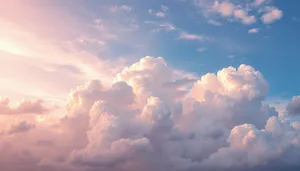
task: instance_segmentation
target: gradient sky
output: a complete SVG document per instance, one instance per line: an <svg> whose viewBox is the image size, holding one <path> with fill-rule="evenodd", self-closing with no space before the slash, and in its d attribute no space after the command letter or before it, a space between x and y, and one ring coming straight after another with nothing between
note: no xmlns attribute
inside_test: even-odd
<svg viewBox="0 0 300 171"><path fill-rule="evenodd" d="M2 68L0 90L2 95L17 97L42 95L48 98L59 100L58 94L66 94L70 88L89 79L104 74L109 83L109 75L118 71L125 65L131 64L137 59L147 55L164 57L170 66L200 75L210 72L215 72L224 67L232 65L236 67L243 63L250 65L263 73L266 79L271 85L268 96L272 99L285 99L300 93L298 88L297 73L299 50L297 46L299 38L300 16L297 8L299 1L286 2L273 0L241 1L237 0L216 4L212 1L206 0L155 0L151 1L121 0L97 0L81 1L77 0L55 1L40 1L28 0L26 1L11 1L1 4L0 11L1 38L0 42L1 58L0 64ZM27 82L21 89L16 85ZM232 10L238 7L243 10L237 12ZM53 79L60 81L53 84ZM263 16L267 17L264 21Z"/></svg>
<svg viewBox="0 0 300 171"><path fill-rule="evenodd" d="M146 171L157 170L189 171L198 170L241 171L245 168L249 171L280 171L284 168L299 170L300 152L300 82L298 78L300 23L299 0L100 0L0 0L0 93L0 167L7 171L81 171L85 169L89 171Z"/></svg>

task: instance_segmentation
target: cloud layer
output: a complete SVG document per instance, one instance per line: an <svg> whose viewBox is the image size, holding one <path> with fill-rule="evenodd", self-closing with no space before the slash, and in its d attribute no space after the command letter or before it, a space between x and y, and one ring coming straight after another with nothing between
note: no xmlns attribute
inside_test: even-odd
<svg viewBox="0 0 300 171"><path fill-rule="evenodd" d="M18 119L9 121L11 125L2 131L0 145L0 167L7 171L38 171L42 170L61 171L94 171L98 170L109 171L149 171L154 170L161 171L165 170L182 171L205 170L218 170L222 171L233 170L275 170L283 165L286 169L299 167L300 157L300 123L296 119L299 109L299 98L295 97L288 105L286 118L279 118L276 109L262 103L268 91L269 86L262 74L250 66L244 64L236 68L230 67L222 69L215 74L209 73L196 80L192 79L187 79L185 74L180 74L174 69L169 67L163 57L156 58L148 56L128 67L114 77L113 85L109 87L102 85L101 80L92 80L72 90L67 99L67 112L54 122L38 122L30 117L18 117L26 108L22 108L21 112L13 112ZM1 100L2 108L7 109L8 100Z"/></svg>

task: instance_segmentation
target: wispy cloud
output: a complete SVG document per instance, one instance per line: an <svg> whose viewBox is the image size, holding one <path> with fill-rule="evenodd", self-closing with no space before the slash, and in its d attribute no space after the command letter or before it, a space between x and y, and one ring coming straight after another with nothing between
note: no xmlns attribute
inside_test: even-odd
<svg viewBox="0 0 300 171"><path fill-rule="evenodd" d="M149 9L148 12L150 15L153 15L157 17L162 18L166 17L166 14L165 13L160 11L156 12L155 12L151 9Z"/></svg>
<svg viewBox="0 0 300 171"><path fill-rule="evenodd" d="M159 18L163 18L167 16L167 12L169 9L169 7L162 5L161 6L161 11L156 11L152 9L149 9L148 12L150 15L153 15Z"/></svg>
<svg viewBox="0 0 300 171"><path fill-rule="evenodd" d="M170 23L164 22L147 21L144 22L147 24L151 24L156 26L156 29L155 27L154 31L159 32L163 30L166 31L172 31L176 30L176 27Z"/></svg>
<svg viewBox="0 0 300 171"><path fill-rule="evenodd" d="M228 58L231 59L235 58L235 56L233 55L228 55Z"/></svg>
<svg viewBox="0 0 300 171"><path fill-rule="evenodd" d="M155 15L158 17L164 18L166 16L165 13L161 12L157 12Z"/></svg>
<svg viewBox="0 0 300 171"><path fill-rule="evenodd" d="M267 1L269 0L254 0L254 3L253 1L252 5L257 6L259 6L263 4Z"/></svg>
<svg viewBox="0 0 300 171"><path fill-rule="evenodd" d="M162 10L165 12L169 10L169 7L164 5L161 5Z"/></svg>
<svg viewBox="0 0 300 171"><path fill-rule="evenodd" d="M110 10L111 12L124 11L128 12L132 11L133 8L130 6L126 5L123 5L119 6L112 6Z"/></svg>
<svg viewBox="0 0 300 171"><path fill-rule="evenodd" d="M221 26L223 24L217 21L212 19L208 19L207 23L208 22L210 24L217 26Z"/></svg>
<svg viewBox="0 0 300 171"><path fill-rule="evenodd" d="M83 44L97 44L101 46L104 46L106 44L105 41L102 41L98 39L85 37L80 37L76 39L77 42Z"/></svg>
<svg viewBox="0 0 300 171"><path fill-rule="evenodd" d="M247 31L249 32L247 33L252 34L257 33L261 30L258 28L253 28Z"/></svg>
<svg viewBox="0 0 300 171"><path fill-rule="evenodd" d="M300 19L297 17L292 17L292 20L295 22L300 22Z"/></svg>
<svg viewBox="0 0 300 171"><path fill-rule="evenodd" d="M207 48L205 47L201 47L196 50L199 52L203 52L207 50Z"/></svg>
<svg viewBox="0 0 300 171"><path fill-rule="evenodd" d="M127 32L136 31L138 29L139 29L140 26L139 25L136 21L137 20L132 19L128 22L126 22L130 24L124 28L118 29L123 32Z"/></svg>
<svg viewBox="0 0 300 171"><path fill-rule="evenodd" d="M192 40L205 41L212 40L211 38L206 36L194 34L192 34L185 32L181 32L179 35L178 39Z"/></svg>

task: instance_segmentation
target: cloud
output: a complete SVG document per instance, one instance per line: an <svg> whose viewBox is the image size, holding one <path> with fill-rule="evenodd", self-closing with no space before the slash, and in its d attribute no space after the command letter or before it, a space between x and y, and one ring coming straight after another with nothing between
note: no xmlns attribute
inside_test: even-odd
<svg viewBox="0 0 300 171"><path fill-rule="evenodd" d="M159 18L165 18L167 15L168 10L169 12L169 7L165 6L166 5L161 5L161 10L163 11L154 11L153 9L149 9L148 12L150 15L153 15Z"/></svg>
<svg viewBox="0 0 300 171"><path fill-rule="evenodd" d="M14 134L19 133L26 132L30 130L35 128L35 125L33 124L27 123L26 121L22 121L22 122L17 123L19 124L13 125L11 126L8 132L10 134Z"/></svg>
<svg viewBox="0 0 300 171"><path fill-rule="evenodd" d="M178 29L173 25L171 23L163 22L147 21L144 22L147 24L151 24L156 26L158 27L154 29L154 31L159 32L162 30L167 31L174 31Z"/></svg>
<svg viewBox="0 0 300 171"><path fill-rule="evenodd" d="M283 14L283 12L277 8L275 7L266 7L265 10L265 12L261 18L262 22L265 24L270 24L282 18Z"/></svg>
<svg viewBox="0 0 300 171"><path fill-rule="evenodd" d="M149 9L148 12L150 15L153 15L157 17L162 18L166 17L166 13L161 11L155 12L151 9Z"/></svg>
<svg viewBox="0 0 300 171"><path fill-rule="evenodd" d="M232 59L236 56L232 55L229 55L228 58L230 59Z"/></svg>
<svg viewBox="0 0 300 171"><path fill-rule="evenodd" d="M161 5L162 10L166 12L167 11L169 10L169 7L164 5Z"/></svg>
<svg viewBox="0 0 300 171"><path fill-rule="evenodd" d="M222 16L227 17L231 16L233 14L235 6L233 6L235 5L229 2L222 2L220 3L219 1L215 1L213 7L212 6L213 10L214 10L222 15Z"/></svg>
<svg viewBox="0 0 300 171"><path fill-rule="evenodd" d="M254 0L254 2L252 4L255 6L259 6L263 4L269 0Z"/></svg>
<svg viewBox="0 0 300 171"><path fill-rule="evenodd" d="M261 14L261 9L265 9L265 14L261 18L264 24L269 24L276 20L280 19L282 15L282 11L281 11L275 7L271 7L267 6L271 3L271 1L265 0L258 0L242 2L243 1L222 1L214 0L216 1L202 0L193 0L193 5L200 9L203 14L206 18L208 22L212 24L216 24L215 21L221 18L225 18L229 21L237 21L243 23L241 24L250 25L256 23L256 16Z"/></svg>
<svg viewBox="0 0 300 171"><path fill-rule="evenodd" d="M210 24L217 26L221 26L223 24L219 22L211 19L210 18L207 22Z"/></svg>
<svg viewBox="0 0 300 171"><path fill-rule="evenodd" d="M235 4L229 1L220 2L215 0L213 4L207 2L205 3L198 3L198 6L199 4L201 8L205 10L205 14L208 19L208 21L215 21L211 16L211 15L216 14L220 15L220 16L225 18L232 19L239 21L244 24L252 24L256 22L255 16L253 15L248 15L248 10L240 5ZM214 23L216 22L211 22Z"/></svg>
<svg viewBox="0 0 300 171"><path fill-rule="evenodd" d="M258 28L253 28L247 31L249 32L247 33L252 34L257 33L261 30Z"/></svg>
<svg viewBox="0 0 300 171"><path fill-rule="evenodd" d="M290 114L296 115L300 115L300 96L294 96L291 101L287 104L286 109Z"/></svg>
<svg viewBox="0 0 300 171"><path fill-rule="evenodd" d="M122 11L131 12L133 8L131 6L125 5L121 5L119 6L115 6L111 7L110 11L113 12L121 11L122 9Z"/></svg>
<svg viewBox="0 0 300 171"><path fill-rule="evenodd" d="M10 100L7 98L0 98L0 115L7 115L26 114L45 114L50 112L50 109L46 108L43 104L43 100L30 101L23 99L19 102L14 105L10 105Z"/></svg>
<svg viewBox="0 0 300 171"><path fill-rule="evenodd" d="M208 49L205 47L201 47L197 49L197 51L202 52L206 51Z"/></svg>
<svg viewBox="0 0 300 171"><path fill-rule="evenodd" d="M215 1L214 6L213 4L212 10L220 14L224 17L233 17L239 20L244 24L252 24L256 22L255 16L249 16L247 12L243 9L239 8L232 3L228 2L223 2Z"/></svg>
<svg viewBox="0 0 300 171"><path fill-rule="evenodd" d="M256 22L255 16L251 15L250 17L247 12L244 10L238 9L240 10L235 10L234 12L234 16L238 19L240 19L243 24L252 24Z"/></svg>
<svg viewBox="0 0 300 171"><path fill-rule="evenodd" d="M164 18L166 16L165 13L161 12L157 12L155 15L158 17Z"/></svg>
<svg viewBox="0 0 300 171"><path fill-rule="evenodd" d="M192 34L185 32L181 32L179 35L178 39L193 40L204 41L208 41L212 39L210 38L209 37L200 35Z"/></svg>
<svg viewBox="0 0 300 171"><path fill-rule="evenodd" d="M164 59L147 56L130 66L126 67L114 77L113 85L109 87L104 86L100 80L95 79L77 87L69 93L67 104L67 113L63 114L54 122L45 121L41 123L29 117L16 118L12 119L5 118L8 125L7 130L8 134L1 134L1 151L3 155L0 159L0 166L8 171L31 170L48 170L56 171L65 170L69 171L90 170L138 171L163 170L188 171L193 170L216 170L220 171L233 170L271 170L283 166L287 169L299 166L299 138L300 124L295 118L297 111L298 97L294 97L287 107L287 115L280 119L276 110L263 102L268 91L269 86L261 73L250 66L242 64L238 68L230 67L222 69L216 73L208 73L200 77L171 68ZM16 117L16 115L2 115L0 121L4 117ZM2 100L1 104L7 105L8 101Z"/></svg>
<svg viewBox="0 0 300 171"><path fill-rule="evenodd" d="M104 46L106 43L103 41L97 39L84 37L80 37L75 41L78 41L78 43L83 44L97 44L101 46Z"/></svg>

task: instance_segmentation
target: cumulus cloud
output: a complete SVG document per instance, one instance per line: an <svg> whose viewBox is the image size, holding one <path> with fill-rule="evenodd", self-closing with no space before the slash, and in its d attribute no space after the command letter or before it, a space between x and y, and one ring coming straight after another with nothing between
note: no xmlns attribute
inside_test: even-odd
<svg viewBox="0 0 300 171"><path fill-rule="evenodd" d="M286 109L290 114L296 115L300 115L300 96L294 96L291 101L287 104Z"/></svg>
<svg viewBox="0 0 300 171"><path fill-rule="evenodd" d="M262 22L266 24L270 24L278 20L283 16L283 12L277 8L275 7L266 7L265 12L261 18Z"/></svg>
<svg viewBox="0 0 300 171"><path fill-rule="evenodd" d="M220 14L221 16L226 17L233 17L239 20L244 24L252 24L256 22L255 16L251 15L251 17L246 10L245 12L245 9L240 8L234 4L230 2L223 2L215 1L215 2L212 8L212 12L216 12Z"/></svg>
<svg viewBox="0 0 300 171"><path fill-rule="evenodd" d="M247 12L247 11L240 9L234 11L234 15L237 19L242 20L240 21L244 24L252 24L256 22L255 16L251 15L250 17Z"/></svg>
<svg viewBox="0 0 300 171"><path fill-rule="evenodd" d="M210 24L219 25L218 19L224 18L230 21L236 21L246 25L250 25L256 23L256 15L260 15L261 11L265 11L261 18L264 24L269 24L281 18L283 14L283 12L277 8L268 6L266 6L271 4L271 1L265 0L253 0L244 2L240 1L230 1L228 0L224 1L216 0L212 1L208 0L194 0L193 3L198 9L199 7L201 11L207 19Z"/></svg>
<svg viewBox="0 0 300 171"><path fill-rule="evenodd" d="M43 100L40 99L35 101L30 101L23 99L15 104L16 105L11 105L9 100L10 99L1 97L0 100L0 115L4 115L21 114L44 114L49 112L50 110L51 109L46 108L43 103Z"/></svg>
<svg viewBox="0 0 300 171"><path fill-rule="evenodd" d="M233 14L235 6L233 6L235 5L229 2L222 2L220 3L219 1L215 1L215 2L213 6L213 10L214 10L222 15L222 16L227 17L231 16Z"/></svg>
<svg viewBox="0 0 300 171"><path fill-rule="evenodd" d="M279 121L276 116L269 118L264 129L260 130L255 127L254 125L246 124L234 127L231 131L227 141L229 145L228 147L220 148L218 152L210 156L204 163L205 165L214 163L215 167L220 168L225 168L242 169L248 167L265 166L264 162L277 161L281 161L290 162L287 160L295 160L292 158L299 158L299 154L291 151L293 149L299 149L299 142L300 138L297 134L299 134L299 128L292 124ZM291 135L296 135L298 136L289 136Z"/></svg>
<svg viewBox="0 0 300 171"><path fill-rule="evenodd" d="M164 59L147 56L127 67L114 77L113 83L110 87L104 86L100 80L92 80L72 90L67 99L67 113L61 114L61 118L50 124L34 122L25 118L17 122L13 122L9 128L11 134L1 134L0 148L2 156L0 160L0 166L8 171L37 171L41 170L62 171L79 171L83 170L92 171L100 170L107 171L148 171L155 170L160 171L169 170L180 171L203 170L216 170L221 171L234 170L263 170L270 171L283 165L286 169L299 167L300 133L300 123L295 119L298 103L297 97L293 98L287 108L288 117L278 119L278 111L263 102L268 90L269 86L261 73L250 66L243 64L237 68L231 67L222 69L216 73L208 73L199 78L187 78L185 74L178 74L178 70L170 67Z"/></svg>
<svg viewBox="0 0 300 171"><path fill-rule="evenodd" d="M246 8L241 5L237 4L232 3L234 2L228 1L213 1L213 4L212 1L196 1L197 6L201 8L205 15L208 19L208 22L215 25L220 25L220 23L214 19L215 15L232 20L240 21L241 23L246 24L252 24L256 22L256 19L254 15L249 15L248 13L249 9Z"/></svg>

